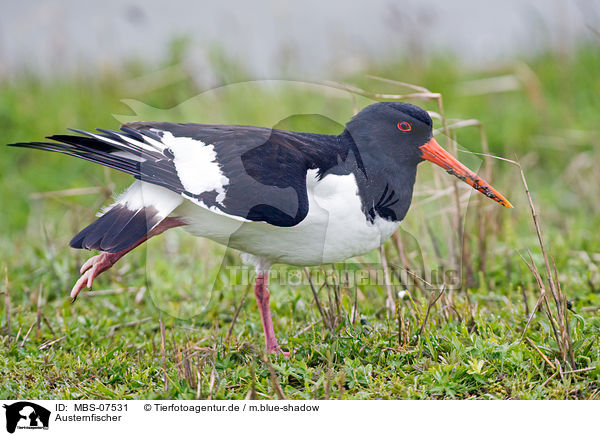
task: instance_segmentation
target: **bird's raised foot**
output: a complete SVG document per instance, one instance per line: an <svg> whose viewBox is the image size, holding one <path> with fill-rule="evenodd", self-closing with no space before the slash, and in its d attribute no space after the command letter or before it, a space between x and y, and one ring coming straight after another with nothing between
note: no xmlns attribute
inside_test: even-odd
<svg viewBox="0 0 600 436"><path fill-rule="evenodd" d="M84 287L91 288L94 280L98 275L112 267L121 256L120 253L102 253L92 257L83 264L80 270L81 277L76 282L71 291L70 296L74 301Z"/></svg>

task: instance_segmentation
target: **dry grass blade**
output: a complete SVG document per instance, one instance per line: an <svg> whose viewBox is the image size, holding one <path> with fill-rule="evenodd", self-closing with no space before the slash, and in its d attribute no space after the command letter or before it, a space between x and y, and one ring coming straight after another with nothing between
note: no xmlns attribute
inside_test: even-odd
<svg viewBox="0 0 600 436"><path fill-rule="evenodd" d="M23 347L25 344L32 330L36 323L35 324L35 320L31 325L23 339L21 343L21 347Z"/></svg>
<svg viewBox="0 0 600 436"><path fill-rule="evenodd" d="M545 296L545 293L539 297L533 309L529 314L527 322L522 334L520 341L521 342L523 341L528 330L532 320L539 308Z"/></svg>
<svg viewBox="0 0 600 436"><path fill-rule="evenodd" d="M120 324L116 324L112 326L109 332L108 337L110 337L114 336L116 330L120 328L127 327L136 326L143 323L148 322L154 319L155 318L149 317L142 319L125 323Z"/></svg>
<svg viewBox="0 0 600 436"><path fill-rule="evenodd" d="M324 398L325 400L329 400L331 392L331 385L332 375L333 371L331 366L331 362L328 362L328 364L326 372L324 388Z"/></svg>
<svg viewBox="0 0 600 436"><path fill-rule="evenodd" d="M256 400L257 398L256 385L256 372L254 367L255 361L253 358L248 366L248 368L250 373L251 381L251 387L246 397L246 400Z"/></svg>
<svg viewBox="0 0 600 436"><path fill-rule="evenodd" d="M396 307L394 299L392 292L392 287L389 270L387 258L385 251L385 245L380 245L380 256L384 273L384 280L387 296L386 301L387 315L390 320L396 311Z"/></svg>
<svg viewBox="0 0 600 436"><path fill-rule="evenodd" d="M367 74L366 77L383 82L392 84L404 87L418 91L424 93L431 93L431 91L424 87L417 85L412 84L405 82L395 80L381 77L380 76L372 75Z"/></svg>
<svg viewBox="0 0 600 436"><path fill-rule="evenodd" d="M520 164L518 164L522 180L527 196L539 243L544 259L544 263L546 270L547 280L555 302L557 311L557 321L560 333L560 338L557 338L563 362L569 361L573 369L575 365L570 335L568 329L568 317L565 309L566 305L566 299L563 294L552 273L550 265L549 258L544 242L538 217L529 189L524 172ZM551 313L549 313L549 317L552 318ZM549 306L548 311L550 312Z"/></svg>
<svg viewBox="0 0 600 436"><path fill-rule="evenodd" d="M562 291L554 258L552 256L552 260L554 275L554 280L557 286L558 295L560 299L560 304L562 311L562 315L564 319L564 329L561 331L564 343L566 346L569 359L573 369L575 365L574 353L571 341L570 326L569 321L566 315L567 313L567 300L566 296Z"/></svg>
<svg viewBox="0 0 600 436"><path fill-rule="evenodd" d="M559 375L560 372L558 370L555 372L549 377L541 384L541 387L545 387L548 383L558 375Z"/></svg>
<svg viewBox="0 0 600 436"><path fill-rule="evenodd" d="M209 394L207 398L209 400L211 400L213 396L213 393L217 379L216 369L213 362L211 362L212 366L212 368L209 380Z"/></svg>
<svg viewBox="0 0 600 436"><path fill-rule="evenodd" d="M306 275L316 303L319 311L322 318L323 324L328 329L332 330L332 326L330 325L324 312L318 296L318 294L313 283L309 269L305 266L304 271Z"/></svg>
<svg viewBox="0 0 600 436"><path fill-rule="evenodd" d="M225 338L225 342L227 343L230 341L231 335L232 333L240 312L246 300L247 294L249 287L250 286L248 286L239 304L236 308L229 328Z"/></svg>
<svg viewBox="0 0 600 436"><path fill-rule="evenodd" d="M426 312L417 336L421 337L430 314L431 309L440 298L441 298L445 291L445 287L443 284L442 287L439 292L437 296L436 296L434 291L432 292L431 292Z"/></svg>
<svg viewBox="0 0 600 436"><path fill-rule="evenodd" d="M358 317L358 287L355 283L354 288L353 301L352 310L350 318L352 325L355 325L357 317Z"/></svg>
<svg viewBox="0 0 600 436"><path fill-rule="evenodd" d="M10 316L11 308L9 290L8 274L7 267L5 267L5 277L4 296L5 308L6 328L7 342L10 343L11 339L11 318Z"/></svg>
<svg viewBox="0 0 600 436"><path fill-rule="evenodd" d="M162 318L162 314L159 310L159 319L161 339L161 356L163 364L163 375L164 391L166 392L168 389L167 366L166 363L166 339L165 326L164 322Z"/></svg>
<svg viewBox="0 0 600 436"><path fill-rule="evenodd" d="M270 360L268 355L263 355L262 359L265 364L269 370L271 383L275 393L279 399L284 400L286 399L280 384L275 370Z"/></svg>
<svg viewBox="0 0 600 436"><path fill-rule="evenodd" d="M335 284L335 277L333 277L334 284L329 284L329 279L332 278L332 275L328 274L322 267L320 268L324 278L324 282L321 288L322 290L323 286L327 291L328 302L328 306L324 312L328 316L329 322L330 327L332 331L337 327L338 323L338 319L336 316L336 307L334 301L332 297L332 289ZM333 293L335 293L335 289L333 289Z"/></svg>
<svg viewBox="0 0 600 436"><path fill-rule="evenodd" d="M563 375L568 374L578 373L590 371L594 370L598 367L595 366L593 367L589 367L578 369L573 370L565 371L562 372Z"/></svg>
<svg viewBox="0 0 600 436"><path fill-rule="evenodd" d="M50 331L51 334L54 335L55 335L55 332L52 326L46 316L42 313L41 315L42 319Z"/></svg>
<svg viewBox="0 0 600 436"><path fill-rule="evenodd" d="M40 283L40 287L39 289L37 301L36 316L36 337L39 337L41 330L42 307L42 301L43 285L44 284Z"/></svg>
<svg viewBox="0 0 600 436"><path fill-rule="evenodd" d="M546 250L538 217L529 189L525 176L524 172L520 164L518 164L522 181L525 189L532 215L533 220L535 227L539 243L544 258L544 262L546 269L547 277L550 287L553 296L557 305L559 300L557 295L557 291L551 271L548 255Z"/></svg>
<svg viewBox="0 0 600 436"><path fill-rule="evenodd" d="M66 337L67 336L63 336L54 340L48 341L40 345L39 349L42 350L48 348L56 343L57 343L65 339Z"/></svg>
<svg viewBox="0 0 600 436"><path fill-rule="evenodd" d="M316 325L318 324L318 321L311 323L304 327L295 334L295 336L300 336L306 332L310 330Z"/></svg>
<svg viewBox="0 0 600 436"><path fill-rule="evenodd" d="M196 374L197 383L196 386L196 400L200 400L202 391L201 388L202 388L201 379L201 369L197 369Z"/></svg>
<svg viewBox="0 0 600 436"><path fill-rule="evenodd" d="M392 236L394 243L395 248L399 255L400 259L403 264L402 269L410 275L413 280L413 284L418 288L423 296L425 292L421 285L421 281L416 279L418 278L420 279L417 275L412 273L411 266L403 244L401 238L398 233L394 233ZM413 298L409 291L408 283L403 283L412 302L414 302ZM402 282L401 278L399 277L400 281Z"/></svg>
<svg viewBox="0 0 600 436"><path fill-rule="evenodd" d="M17 342L18 344L19 339L21 334L22 328L20 325L15 339L16 344Z"/></svg>
<svg viewBox="0 0 600 436"><path fill-rule="evenodd" d="M481 122L476 119L469 119L467 120L459 120L447 125L447 128L440 128L433 130L433 134L435 135L443 132L457 129L462 128L474 126L481 127Z"/></svg>
<svg viewBox="0 0 600 436"><path fill-rule="evenodd" d="M528 343L542 358L552 369L556 371L557 368L539 348L529 337L525 337L525 338Z"/></svg>
<svg viewBox="0 0 600 436"><path fill-rule="evenodd" d="M405 94L394 94L372 93L351 85L332 81L325 81L321 84L331 87L343 90L375 100L405 100L409 99L416 100L434 100L440 98L440 93L425 92L421 92Z"/></svg>
<svg viewBox="0 0 600 436"><path fill-rule="evenodd" d="M537 283L540 291L540 298L545 304L546 313L548 317L557 343L560 343L561 337L558 332L554 318L550 309L548 299L543 280L533 260L531 253L529 251L530 262L528 262L520 255L523 260L529 268ZM524 331L522 338L525 336L528 327L530 323L528 322Z"/></svg>
<svg viewBox="0 0 600 436"><path fill-rule="evenodd" d="M568 363L574 368L575 363L569 329L568 314L566 310L566 298L560 287L557 274L553 275L537 212L533 202L527 181L522 166L516 159L512 160L484 153L472 153L508 162L518 167L523 185L530 209L533 222L541 251L543 256L547 282L555 304L556 312L556 316L553 315L545 290L544 282L530 254L530 263L523 259L534 276L539 287L541 296L543 296L547 315L553 328L553 330L563 362Z"/></svg>

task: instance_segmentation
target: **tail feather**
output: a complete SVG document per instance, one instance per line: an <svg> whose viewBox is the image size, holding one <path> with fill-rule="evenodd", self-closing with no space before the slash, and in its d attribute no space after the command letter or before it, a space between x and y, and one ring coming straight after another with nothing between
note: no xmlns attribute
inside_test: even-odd
<svg viewBox="0 0 600 436"><path fill-rule="evenodd" d="M69 129L84 136L68 135L54 135L46 138L54 142L36 142L8 144L9 146L38 149L66 154L106 166L133 175L136 179L167 188L179 194L185 191L177 174L174 170L169 149L160 142L160 136L146 129L136 130L124 126L120 132L102 129L98 129L99 133L95 133L74 129Z"/></svg>
<svg viewBox="0 0 600 436"><path fill-rule="evenodd" d="M169 152L165 145L160 142L160 137L152 132L145 130L137 131L123 126L122 132L99 130L100 134L70 129L84 136L68 135L56 135L47 137L51 142L37 142L9 144L10 146L30 148L56 152L76 157L106 166L132 175L138 180L116 200L115 204L100 217L77 234L70 242L70 247L82 249L92 249L114 253L130 248L144 238L147 233L171 213L183 200L180 194L184 191L170 160Z"/></svg>
<svg viewBox="0 0 600 436"><path fill-rule="evenodd" d="M61 143L57 142L35 142L7 144L10 146L37 149L61 153L76 157L122 171L135 176L139 174L139 162L132 159L128 159L114 154L114 149L109 152L106 148L106 144L89 138L63 135L57 136L48 137L48 139L62 141Z"/></svg>
<svg viewBox="0 0 600 436"><path fill-rule="evenodd" d="M117 204L111 209L98 219L81 231L71 240L69 245L73 248L98 250L111 253L116 253L129 248L144 238L150 230L158 224L164 218L159 215L154 207L150 206L134 211L130 210L125 206Z"/></svg>

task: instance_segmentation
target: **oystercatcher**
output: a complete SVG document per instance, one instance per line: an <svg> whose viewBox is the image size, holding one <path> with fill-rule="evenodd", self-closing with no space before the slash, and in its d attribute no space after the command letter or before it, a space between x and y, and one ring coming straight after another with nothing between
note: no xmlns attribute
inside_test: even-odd
<svg viewBox="0 0 600 436"><path fill-rule="evenodd" d="M308 266L341 261L379 247L397 228L409 209L418 164L424 160L431 161L502 205L511 208L509 201L438 145L432 134L432 120L425 110L407 103L381 102L367 106L349 121L339 135L304 133L241 125L178 124L163 122L136 122L125 124L117 131L100 129L95 133L71 129L76 135L56 135L48 137L52 142L19 143L10 145L64 153L131 174L136 180L99 218L77 234L70 242L71 247L102 252L85 262L71 293L73 299L85 287L91 288L94 279L130 251L151 237L180 225L192 235L205 237L241 251L244 261L256 266L255 294L262 319L267 351L281 352L274 333L269 305L268 272L274 263Z"/></svg>

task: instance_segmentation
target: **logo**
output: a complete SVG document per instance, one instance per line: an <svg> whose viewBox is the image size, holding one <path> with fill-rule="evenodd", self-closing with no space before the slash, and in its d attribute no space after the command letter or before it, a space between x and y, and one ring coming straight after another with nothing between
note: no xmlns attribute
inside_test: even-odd
<svg viewBox="0 0 600 436"><path fill-rule="evenodd" d="M14 433L16 429L48 429L51 412L45 408L34 403L25 401L17 402L10 405L2 405L6 410L6 428L9 433Z"/></svg>

